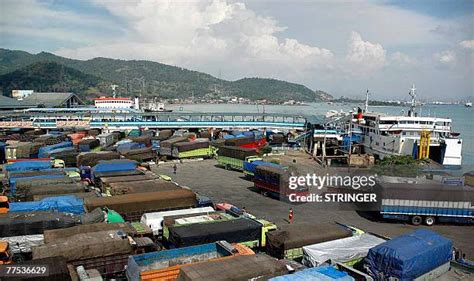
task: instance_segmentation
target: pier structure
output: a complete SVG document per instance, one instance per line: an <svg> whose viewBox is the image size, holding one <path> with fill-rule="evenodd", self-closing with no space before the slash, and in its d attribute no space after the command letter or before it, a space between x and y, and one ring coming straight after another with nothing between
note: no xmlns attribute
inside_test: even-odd
<svg viewBox="0 0 474 281"><path fill-rule="evenodd" d="M0 128L6 129L11 128L35 128L50 129L73 128L95 128L115 130L125 130L141 128L158 128L156 129L169 128L185 129L194 128L226 128L249 129L267 128L282 129L304 129L307 117L303 115L270 113L235 113L188 112L140 112L133 110L101 111L91 108L85 109L40 109L17 111L0 111Z"/></svg>

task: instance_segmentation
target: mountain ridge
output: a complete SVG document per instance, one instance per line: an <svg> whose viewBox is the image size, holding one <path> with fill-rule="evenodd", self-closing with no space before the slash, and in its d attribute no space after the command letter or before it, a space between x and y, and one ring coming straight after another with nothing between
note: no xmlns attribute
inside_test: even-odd
<svg viewBox="0 0 474 281"><path fill-rule="evenodd" d="M168 99L178 98L183 99L191 97L204 98L218 98L226 96L234 96L248 98L252 100L266 99L279 102L292 99L298 101L311 102L329 100L334 97L323 91L314 91L303 85L270 78L248 77L232 81L217 78L209 74L156 62L144 60L124 60L99 57L86 60L79 60L71 59L44 52L33 54L24 51L12 50L0 48L0 84L3 95L10 95L12 85L29 85L27 81L19 82L18 77L29 77L23 73L15 73L18 75L5 75L17 71L28 72L28 67L36 63L54 63L58 65L48 67L57 68L62 65L68 68L69 79L80 81L84 79L88 82L92 77L86 78L80 74L71 72L70 69L76 70L84 74L96 77L99 81L94 85L74 85L82 90L77 93L85 97L91 97L93 93L111 93L110 84L119 84L118 94L131 96L139 94L146 96L156 96ZM59 81L61 76L54 77L48 76L53 80L47 81L47 85L60 85L69 81ZM29 76L34 75L48 77L46 73L39 72L35 73L29 72ZM42 70L36 64L37 69Z"/></svg>

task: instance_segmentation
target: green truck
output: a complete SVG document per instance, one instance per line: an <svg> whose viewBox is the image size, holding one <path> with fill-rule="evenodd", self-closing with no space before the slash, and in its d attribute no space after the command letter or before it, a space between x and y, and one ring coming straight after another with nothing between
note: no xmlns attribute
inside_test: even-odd
<svg viewBox="0 0 474 281"><path fill-rule="evenodd" d="M244 167L244 162L252 162L257 160L261 160L263 159L257 156L251 156L247 157L243 160L242 160L235 158L223 156L219 156L217 157L218 163L219 165L229 170L232 169L236 170L243 171Z"/></svg>

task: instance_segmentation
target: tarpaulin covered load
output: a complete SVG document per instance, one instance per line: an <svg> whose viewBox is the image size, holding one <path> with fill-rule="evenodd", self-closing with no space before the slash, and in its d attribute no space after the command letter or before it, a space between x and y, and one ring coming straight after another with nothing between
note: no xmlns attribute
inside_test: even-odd
<svg viewBox="0 0 474 281"><path fill-rule="evenodd" d="M46 156L49 157L50 157L55 154L58 154L66 152L71 152L71 151L75 152L77 150L73 147L61 147L63 148L59 148L51 150L47 152L46 151Z"/></svg>
<svg viewBox="0 0 474 281"><path fill-rule="evenodd" d="M314 244L348 237L352 236L352 232L348 229L334 223L321 223L319 224L294 224L282 225L279 229L267 233L266 252L272 256L279 258L284 258L285 250L293 249Z"/></svg>
<svg viewBox="0 0 474 281"><path fill-rule="evenodd" d="M35 195L56 195L63 194L85 192L85 186L80 183L67 183L65 184L60 184L44 185L36 186L32 188L17 188L15 195L15 198L24 201L32 201Z"/></svg>
<svg viewBox="0 0 474 281"><path fill-rule="evenodd" d="M53 168L49 168L51 169L47 169L35 171L21 171L9 172L9 178L17 178L17 179L25 177L30 177L46 175L54 175L52 174L59 175L65 175L65 171L63 169Z"/></svg>
<svg viewBox="0 0 474 281"><path fill-rule="evenodd" d="M31 212L29 213L10 213L0 216L0 237L16 236L21 235L43 234L44 230L70 227L75 225L80 224L80 216L65 213L43 212Z"/></svg>
<svg viewBox="0 0 474 281"><path fill-rule="evenodd" d="M80 153L74 150L76 149L72 149L72 150L55 153L51 153L50 156L51 158L63 160L66 167L73 167L77 166L77 155Z"/></svg>
<svg viewBox="0 0 474 281"><path fill-rule="evenodd" d="M35 267L39 265L46 266L48 268L47 275L43 275L35 276L31 275L27 277L28 281L67 281L71 280L68 267L64 258L60 257L51 257L53 258L48 258L32 260L16 264L14 265L25 266L29 265ZM13 278L15 277L2 277L2 280L15 281L25 280L24 277Z"/></svg>
<svg viewBox="0 0 474 281"><path fill-rule="evenodd" d="M66 136L64 135L57 135L47 134L38 137L34 140L35 142L47 145L52 145L57 144L63 142L66 138Z"/></svg>
<svg viewBox="0 0 474 281"><path fill-rule="evenodd" d="M151 192L131 194L120 195L108 197L90 198L85 198L85 205L87 210L90 211L99 207L107 207L118 212L118 213L123 214L134 212L141 212L141 213L153 211L194 207L197 203L195 192L185 189L178 189L178 190L155 192Z"/></svg>
<svg viewBox="0 0 474 281"><path fill-rule="evenodd" d="M141 175L124 176L112 177L102 177L100 178L101 184L106 186L107 185L111 183L122 182L144 181L147 180L157 179L160 177L155 174L150 172L145 172L145 174Z"/></svg>
<svg viewBox="0 0 474 281"><path fill-rule="evenodd" d="M128 136L130 137L126 137L136 143L144 144L146 146L151 146L151 137L149 136L142 136L132 137Z"/></svg>
<svg viewBox="0 0 474 281"><path fill-rule="evenodd" d="M67 228L60 229L46 230L44 233L44 243L53 243L59 239L69 238L74 235L94 232L107 231L114 231L121 230L133 237L138 233L135 229L131 224L132 223L99 223L79 225Z"/></svg>
<svg viewBox="0 0 474 281"><path fill-rule="evenodd" d="M240 137L236 138L228 139L225 141L225 145L228 146L238 146L248 144L254 142L255 140L253 136L243 136L245 137Z"/></svg>
<svg viewBox="0 0 474 281"><path fill-rule="evenodd" d="M68 262L115 255L124 254L128 254L132 252L132 248L126 235L122 231L112 230L104 231L84 233L77 234L66 238L56 240L56 241L37 247L33 248L33 259L45 258L49 257L60 256L64 257Z"/></svg>
<svg viewBox="0 0 474 281"><path fill-rule="evenodd" d="M209 139L211 136L210 132L206 131L200 131L198 134L199 138L205 138Z"/></svg>
<svg viewBox="0 0 474 281"><path fill-rule="evenodd" d="M315 267L319 266L325 262L330 261L333 263L338 262L345 263L366 257L369 250L374 247L386 241L386 240L364 232L363 234L316 244L303 247L303 264L309 267Z"/></svg>
<svg viewBox="0 0 474 281"><path fill-rule="evenodd" d="M285 135L281 133L276 133L278 134L272 134L269 138L271 144L279 144L283 143L287 141L287 139Z"/></svg>
<svg viewBox="0 0 474 281"><path fill-rule="evenodd" d="M305 270L298 271L294 273L280 276L269 279L271 281L313 281L311 280L320 281L329 281L333 280L338 281L352 281L356 280L353 277L349 276L347 272L340 271L335 268L331 266L320 266L322 267L303 269Z"/></svg>
<svg viewBox="0 0 474 281"><path fill-rule="evenodd" d="M197 141L187 142L182 142L176 143L173 145L173 149L177 150L177 152L182 152L189 151L202 148L208 148L210 144L208 140L195 140Z"/></svg>
<svg viewBox="0 0 474 281"><path fill-rule="evenodd" d="M13 159L30 158L30 155L34 154L33 151L33 143L27 142L17 142L19 143L9 144L5 148L6 158L9 159Z"/></svg>
<svg viewBox="0 0 474 281"><path fill-rule="evenodd" d="M171 148L173 145L174 144L181 142L185 142L189 140L188 139L187 137L176 137L160 142L160 147L163 148Z"/></svg>
<svg viewBox="0 0 474 281"><path fill-rule="evenodd" d="M144 162L145 161L154 159L156 156L154 152L152 151L152 147L145 147L147 148L143 148L128 150L120 152L122 156L128 159L133 160L140 162Z"/></svg>
<svg viewBox="0 0 474 281"><path fill-rule="evenodd" d="M95 173L94 176L94 183L98 186L100 186L100 178L105 177L122 177L126 176L143 175L144 173L144 171L140 169L136 169L134 170L118 171L114 171Z"/></svg>
<svg viewBox="0 0 474 281"><path fill-rule="evenodd" d="M116 150L120 153L124 152L129 150L136 149L144 148L145 146L146 145L134 142L125 142L127 143L122 143L117 145Z"/></svg>
<svg viewBox="0 0 474 281"><path fill-rule="evenodd" d="M164 227L181 226L189 224L200 223L212 223L226 221L235 219L239 218L221 211L205 211L200 213L170 215L165 217L162 223Z"/></svg>
<svg viewBox="0 0 474 281"><path fill-rule="evenodd" d="M12 254L23 253L30 253L32 248L36 246L40 246L44 244L44 238L42 234L37 234L33 235L26 235L6 237L1 237L0 240L6 241L9 243L9 247L10 251Z"/></svg>
<svg viewBox="0 0 474 281"><path fill-rule="evenodd" d="M9 164L4 167L7 172L20 171L31 171L48 169L52 167L51 161L23 161L19 162L16 162Z"/></svg>
<svg viewBox="0 0 474 281"><path fill-rule="evenodd" d="M386 280L390 278L396 278L400 280L412 280L450 261L452 257L452 241L432 231L425 229L421 229L404 235L398 236L375 247L370 249L365 261L369 274L376 280Z"/></svg>
<svg viewBox="0 0 474 281"><path fill-rule="evenodd" d="M243 148L231 146L220 146L217 152L218 155L243 160L245 160L246 157L258 155L255 149Z"/></svg>
<svg viewBox="0 0 474 281"><path fill-rule="evenodd" d="M93 149L100 146L100 141L97 139L82 139L82 140L78 142L78 148L80 152L88 152Z"/></svg>
<svg viewBox="0 0 474 281"><path fill-rule="evenodd" d="M36 186L49 185L54 184L75 183L74 179L71 178L62 174L54 174L50 175L43 175L27 177L11 178L9 181L10 192L15 196L16 189L29 189ZM26 193L28 191L21 191Z"/></svg>
<svg viewBox="0 0 474 281"><path fill-rule="evenodd" d="M39 149L38 156L40 158L48 157L48 153L53 150L60 148L68 147L72 147L73 146L72 142L66 141L64 142L63 142L55 144L42 147Z"/></svg>
<svg viewBox="0 0 474 281"><path fill-rule="evenodd" d="M164 130L160 130L158 134L158 137L167 138L171 137L173 135L173 131L170 129L162 129Z"/></svg>
<svg viewBox="0 0 474 281"><path fill-rule="evenodd" d="M377 198L384 199L414 200L437 201L453 201L474 202L474 189L466 186L457 186L445 185L434 183L418 183L414 184L406 183L400 183L378 182L375 188L377 194ZM383 200L377 200L381 202Z"/></svg>
<svg viewBox="0 0 474 281"><path fill-rule="evenodd" d="M100 194L95 191L91 191L89 192L70 193L66 193L51 195L34 195L33 198L34 201L38 201L43 199L57 196L63 196L65 195L74 196L79 199L82 199L90 197L100 197Z"/></svg>
<svg viewBox="0 0 474 281"><path fill-rule="evenodd" d="M107 160L120 159L120 155L118 152L108 151L100 151L102 152L86 153L80 153L77 157L77 165L78 167L83 166L88 166L92 167L96 165L99 161L103 160Z"/></svg>
<svg viewBox="0 0 474 281"><path fill-rule="evenodd" d="M165 217L170 216L179 215L192 214L205 213L214 212L214 209L211 207L203 207L199 208L195 208L183 209L168 211L148 213L144 214L141 218L140 222L146 225L150 226L153 231L154 235L159 235L159 233L163 228L163 221Z"/></svg>
<svg viewBox="0 0 474 281"><path fill-rule="evenodd" d="M169 242L176 247L183 247L225 240L231 243L245 242L259 240L261 236L262 225L256 221L245 218L231 220L214 222L214 223L193 224L178 226L173 226L169 227L169 233L168 242Z"/></svg>
<svg viewBox="0 0 474 281"><path fill-rule="evenodd" d="M256 174L255 173L257 166L269 166L283 169L283 167L277 164L265 161L259 160L254 160L256 161L248 162L244 162L243 167L244 167L244 171L246 171L252 174Z"/></svg>
<svg viewBox="0 0 474 281"><path fill-rule="evenodd" d="M159 180L144 180L146 181L124 182L110 183L107 189L113 195L117 195L133 193L153 192L160 191L167 191L181 189L180 187L175 184L171 182Z"/></svg>
<svg viewBox="0 0 474 281"><path fill-rule="evenodd" d="M136 169L138 164L136 161L125 159L119 159L115 160L102 160L97 163L92 169L92 175L96 174L97 173L112 172L121 171L132 171Z"/></svg>
<svg viewBox="0 0 474 281"><path fill-rule="evenodd" d="M74 196L69 196L60 196L44 198L44 199L40 201L20 202L14 202L10 203L9 210L10 213L19 212L49 211L62 212L66 213L79 214L84 213L83 200L78 198Z"/></svg>
<svg viewBox="0 0 474 281"><path fill-rule="evenodd" d="M289 186L289 179L290 173L281 166L260 165L255 168L255 172L254 174L255 180L263 181L263 182L283 188Z"/></svg>
<svg viewBox="0 0 474 281"><path fill-rule="evenodd" d="M37 186L46 184L65 183L71 183L73 180L67 176L58 174L51 175L45 175L28 177L16 178L9 178L9 186L10 194L14 196L16 192L16 189L25 188L30 188L33 186Z"/></svg>
<svg viewBox="0 0 474 281"><path fill-rule="evenodd" d="M258 254L256 255L250 255L238 256L231 259L220 260L194 264L189 266L181 267L177 281L210 281L245 280L249 280L256 278L263 280L276 276L287 274L288 270L284 264L264 254Z"/></svg>

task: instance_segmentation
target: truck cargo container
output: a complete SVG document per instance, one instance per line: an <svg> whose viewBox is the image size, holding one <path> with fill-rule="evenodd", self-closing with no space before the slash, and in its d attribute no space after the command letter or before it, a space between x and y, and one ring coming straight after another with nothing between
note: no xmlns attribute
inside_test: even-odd
<svg viewBox="0 0 474 281"><path fill-rule="evenodd" d="M50 211L66 213L77 214L84 214L84 209L83 200L78 198L74 196L69 196L65 196L49 197L44 199L40 201L20 202L14 202L10 203L9 210L10 213L21 212L25 212Z"/></svg>
<svg viewBox="0 0 474 281"><path fill-rule="evenodd" d="M273 163L261 160L256 160L252 161L245 161L243 164L243 171L245 175L253 179L256 169L257 166L269 166L279 168L284 168L278 164Z"/></svg>
<svg viewBox="0 0 474 281"><path fill-rule="evenodd" d="M112 145L118 140L117 136L111 133L104 133L97 136L97 137L100 143L100 146L105 147L107 147Z"/></svg>
<svg viewBox="0 0 474 281"><path fill-rule="evenodd" d="M33 153L33 148L34 144L30 142L19 142L14 144L10 144L4 147L5 151L5 158L8 160L15 159L30 158Z"/></svg>
<svg viewBox="0 0 474 281"><path fill-rule="evenodd" d="M25 235L42 234L45 230L50 229L64 228L77 225L81 223L81 216L65 213L43 212L31 212L29 213L9 213L0 215L0 237L5 237Z"/></svg>
<svg viewBox="0 0 474 281"><path fill-rule="evenodd" d="M319 223L317 224L289 224L280 226L279 229L267 233L266 253L276 258L296 259L303 257L303 247L314 244L349 237L353 234L350 229L334 223Z"/></svg>
<svg viewBox="0 0 474 281"><path fill-rule="evenodd" d="M220 242L211 243L188 247L144 254L132 256L129 256L126 274L129 281L169 281L176 280L178 276L180 268L191 265L196 263L209 261L227 259L242 255L252 255L255 253L246 246L239 244L230 244L225 241L218 241Z"/></svg>
<svg viewBox="0 0 474 281"><path fill-rule="evenodd" d="M152 149L152 147L147 147L143 148L139 148L137 149L125 150L120 152L123 157L127 159L134 160L138 162L142 162L149 161L155 159L157 155L155 153Z"/></svg>
<svg viewBox="0 0 474 281"><path fill-rule="evenodd" d="M180 158L178 159L187 158L205 157L205 158L213 156L214 152L212 148L208 139L197 139L197 140L185 142L180 142L173 144L171 156L175 158Z"/></svg>
<svg viewBox="0 0 474 281"><path fill-rule="evenodd" d="M128 235L132 237L136 237L147 236L151 233L150 229L140 224L126 222L124 223L102 223L84 224L62 229L44 230L44 243L53 243L60 239L64 239L70 237L74 235L95 232L104 231L121 230Z"/></svg>
<svg viewBox="0 0 474 281"><path fill-rule="evenodd" d="M85 198L85 204L86 210L90 211L98 207L100 208L107 207L116 211L123 216L126 221L138 221L144 213L177 209L195 207L197 203L196 196L192 191L184 189L177 189L179 190L156 192L151 192L131 194L120 195L108 197L92 198Z"/></svg>
<svg viewBox="0 0 474 281"><path fill-rule="evenodd" d="M444 265L445 271L438 271L436 276L431 275L429 281L448 271L450 261L453 255L452 241L432 231L425 229L421 229L394 238L370 249L365 262L365 267L368 273L376 280L387 280L393 278L399 280L414 280Z"/></svg>
<svg viewBox="0 0 474 281"><path fill-rule="evenodd" d="M9 187L8 185L9 196L14 197L16 193L16 189L27 188L31 188L37 186L45 185L49 184L66 183L74 183L74 179L71 178L65 175L57 174L50 175L44 175L27 177L13 178L9 178Z"/></svg>
<svg viewBox="0 0 474 281"><path fill-rule="evenodd" d="M240 243L252 248L261 246L261 235L264 230L261 224L253 220L246 218L237 218L235 219L227 220L210 223L197 223L178 226L173 226L169 227L169 238L165 241L172 247L183 247L196 245L204 243L210 243L226 239L225 240L231 243Z"/></svg>
<svg viewBox="0 0 474 281"><path fill-rule="evenodd" d="M181 209L177 210L167 211L148 213L143 214L140 220L143 224L148 225L152 229L155 236L161 236L163 231L163 222L164 218L168 216L185 215L193 214L211 212L215 212L214 208L210 207L204 207L202 208L197 208Z"/></svg>
<svg viewBox="0 0 474 281"><path fill-rule="evenodd" d="M169 191L173 190L182 189L176 184L171 182L154 179L155 180L150 180L131 182L122 182L110 183L108 187L105 189L105 193L113 196L118 195L133 193L153 192L162 191Z"/></svg>
<svg viewBox="0 0 474 281"><path fill-rule="evenodd" d="M177 280L180 281L211 281L244 280L255 280L259 279L264 280L280 275L287 274L288 270L285 264L266 255L262 254L255 255L249 255L239 256L229 259L205 262L186 266L181 268Z"/></svg>
<svg viewBox="0 0 474 281"><path fill-rule="evenodd" d="M330 280L339 281L355 281L355 279L346 272L338 270L332 266L327 265L322 267L304 269L291 274L284 275L276 277L269 279L269 281L300 281L304 280L325 281L332 281Z"/></svg>
<svg viewBox="0 0 474 281"><path fill-rule="evenodd" d="M213 211L215 212L206 212L202 213L178 215L166 216L163 221L163 240L169 240L170 236L169 229L170 231L170 227L180 227L192 224L201 224L222 222L224 221L233 220L237 218L231 215L227 214L223 212L219 212Z"/></svg>
<svg viewBox="0 0 474 281"><path fill-rule="evenodd" d="M32 247L44 245L44 238L43 234L35 234L33 235L24 235L20 236L0 237L0 243L3 242L9 243L8 244L9 251L12 259L15 263L23 262L22 261L31 259ZM5 253L0 253L0 255Z"/></svg>
<svg viewBox="0 0 474 281"><path fill-rule="evenodd" d="M9 164L5 166L5 169L7 173L7 177L9 172L31 171L37 171L46 169L50 169L52 166L51 161L22 161L20 162L16 162Z"/></svg>
<svg viewBox="0 0 474 281"><path fill-rule="evenodd" d="M33 247L33 260L44 258L59 256L64 257L67 263L71 264L75 267L82 266L86 269L97 269L103 277L108 279L124 277L125 269L128 260L128 256L138 254L144 253L156 250L156 246L150 238L144 237L140 237L132 238L121 231L111 230L77 234L67 238L59 239L53 242L37 247Z"/></svg>
<svg viewBox="0 0 474 281"><path fill-rule="evenodd" d="M26 187L27 188L17 188L15 195L15 199L21 201L34 201L34 195L40 195L59 196L59 194L65 194L85 192L87 187L81 183L60 183L58 184L41 185L30 188Z"/></svg>
<svg viewBox="0 0 474 281"><path fill-rule="evenodd" d="M39 201L45 198L47 198L59 196L65 196L67 195L76 197L80 199L82 199L90 197L100 197L100 194L96 191L89 191L89 192L69 193L56 194L52 195L51 194L45 195L33 195L33 201Z"/></svg>
<svg viewBox="0 0 474 281"><path fill-rule="evenodd" d="M174 137L160 142L160 147L159 154L162 156L172 156L173 145L177 143L183 142L187 142L189 138L185 137Z"/></svg>
<svg viewBox="0 0 474 281"><path fill-rule="evenodd" d="M136 170L138 162L126 159L118 159L116 160L102 160L97 163L94 167L92 167L91 173L93 178L98 174L102 173L113 172L132 171Z"/></svg>
<svg viewBox="0 0 474 281"><path fill-rule="evenodd" d="M101 151L99 152L90 152L82 153L78 154L77 159L77 167L86 166L94 167L99 161L104 160L109 160L120 159L120 155L118 152L110 151Z"/></svg>
<svg viewBox="0 0 474 281"><path fill-rule="evenodd" d="M306 246L303 247L303 264L309 267L317 267L329 261L334 264L334 263L339 262L351 266L360 261L367 256L368 251L372 248L386 241L386 239L367 233L362 233L364 234L354 236L320 243Z"/></svg>
<svg viewBox="0 0 474 281"><path fill-rule="evenodd" d="M102 188L107 186L112 183L125 182L143 181L148 180L158 179L160 177L159 176L153 173L149 172L146 172L142 175L121 176L115 177L101 177L100 180L100 186L98 187Z"/></svg>
<svg viewBox="0 0 474 281"><path fill-rule="evenodd" d="M289 189L289 182L290 172L282 167L277 165L277 167L265 165L260 165L255 168L254 180L253 178L255 188L259 190L264 194L269 194L273 196L277 197L283 200L288 200L293 201L292 196L306 196L309 194L309 190L307 186L298 185L295 189Z"/></svg>
<svg viewBox="0 0 474 281"><path fill-rule="evenodd" d="M415 225L419 225L423 223L429 226L433 225L437 221L441 222L474 223L474 189L466 186L453 186L430 182L410 183L408 182L381 182L376 186L377 197L380 204L379 209L384 219L391 219L409 221Z"/></svg>
<svg viewBox="0 0 474 281"><path fill-rule="evenodd" d="M48 157L47 153L48 154L51 151L60 148L71 147L73 146L72 142L66 141L55 144L44 146L39 149L38 156L40 158Z"/></svg>

